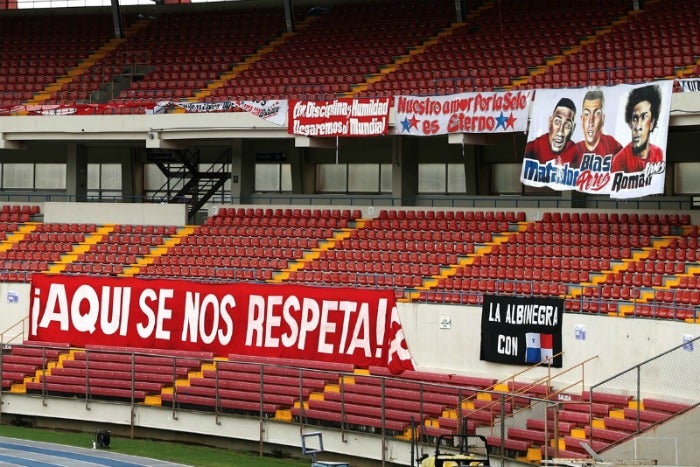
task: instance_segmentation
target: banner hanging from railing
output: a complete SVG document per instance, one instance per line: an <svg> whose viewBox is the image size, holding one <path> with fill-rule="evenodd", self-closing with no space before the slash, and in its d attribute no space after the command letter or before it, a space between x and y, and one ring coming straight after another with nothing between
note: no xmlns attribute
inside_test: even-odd
<svg viewBox="0 0 700 467"><path fill-rule="evenodd" d="M481 326L481 347L480 356L481 360L514 365L535 365L543 363L559 368L562 366L562 323L565 300L550 298L502 296L485 295L483 300Z"/></svg>
<svg viewBox="0 0 700 467"><path fill-rule="evenodd" d="M65 104L24 104L12 106L0 106L0 116L19 116L23 115L40 116L62 116L79 115L83 116L92 115L116 115L133 112L138 113L151 112L152 104L147 104L136 102L119 102L121 103L97 104L79 104L75 103Z"/></svg>
<svg viewBox="0 0 700 467"><path fill-rule="evenodd" d="M396 96L394 101L395 115L395 134L426 136L454 133L497 133L522 132L526 130L528 113L533 91L529 90L494 92L476 92L439 96L410 96L406 95Z"/></svg>
<svg viewBox="0 0 700 467"><path fill-rule="evenodd" d="M387 134L389 129L389 98L340 98L332 100L290 100L288 116L288 132L295 135L319 137L361 136L374 136Z"/></svg>
<svg viewBox="0 0 700 467"><path fill-rule="evenodd" d="M205 102L171 101L164 101L158 102L150 113L157 114L169 113L176 109L181 109L188 113L197 113L248 112L262 119L281 126L285 125L288 111L288 100L228 100L227 101Z"/></svg>
<svg viewBox="0 0 700 467"><path fill-rule="evenodd" d="M403 334L393 291L262 284L212 284L178 280L92 277L34 274L32 281L30 317L30 340L66 343L79 347L94 344L125 347L202 351L210 351L219 356L239 354L349 363L358 367L383 366L396 373L415 369Z"/></svg>
<svg viewBox="0 0 700 467"><path fill-rule="evenodd" d="M647 84L575 89L538 89L535 95L520 180L525 185L551 188L555 190L574 190L590 194L607 195L613 198L631 198L663 193L665 184L666 148L673 81L661 81Z"/></svg>
<svg viewBox="0 0 700 467"><path fill-rule="evenodd" d="M700 92L700 78L688 78L684 79L679 79L680 86L683 92Z"/></svg>

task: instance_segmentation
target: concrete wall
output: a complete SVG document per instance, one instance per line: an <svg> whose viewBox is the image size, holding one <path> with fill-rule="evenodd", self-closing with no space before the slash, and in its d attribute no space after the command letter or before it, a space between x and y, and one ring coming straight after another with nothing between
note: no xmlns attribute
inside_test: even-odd
<svg viewBox="0 0 700 467"><path fill-rule="evenodd" d="M698 442L700 438L700 409L696 408L684 415L663 424L643 434L633 441L625 443L606 452L603 458L608 459L653 459L658 461L658 465L681 466L695 466L700 465L700 446Z"/></svg>
<svg viewBox="0 0 700 467"><path fill-rule="evenodd" d="M563 321L563 369L552 369L552 375L590 359L585 365L585 373L574 371L561 377L560 382L576 382L583 378L586 386L599 382L682 343L685 335L697 337L700 331L698 324L565 313ZM522 371L525 367L484 362L479 359L481 315L481 308L445 305L399 304L401 319L408 346L419 369L467 374L502 379ZM696 400L700 400L700 375L690 375L688 390L693 389ZM540 368L528 374L527 378L534 379L547 376L547 368ZM577 340L575 336L576 326L583 326L586 331L586 340ZM451 329L440 329L441 317L451 318ZM665 380L663 375L658 375L658 382L663 385ZM659 392L664 394L664 387L659 387ZM683 370L675 367L676 372ZM673 377L678 378L678 372Z"/></svg>
<svg viewBox="0 0 700 467"><path fill-rule="evenodd" d="M107 224L160 225L186 225L186 204L164 204L116 203L107 205L100 203L52 202L44 204L43 211L44 216L43 221L47 223L84 223Z"/></svg>
<svg viewBox="0 0 700 467"><path fill-rule="evenodd" d="M28 334L27 322L30 306L30 284L26 283L0 283L0 335L2 343L11 342L21 342Z"/></svg>

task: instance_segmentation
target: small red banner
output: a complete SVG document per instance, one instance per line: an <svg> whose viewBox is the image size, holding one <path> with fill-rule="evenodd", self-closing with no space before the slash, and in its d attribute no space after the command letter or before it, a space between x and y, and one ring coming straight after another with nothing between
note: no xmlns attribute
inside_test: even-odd
<svg viewBox="0 0 700 467"><path fill-rule="evenodd" d="M388 134L390 98L340 98L342 99L316 101L308 100L291 100L289 104L288 125L289 134L319 137L352 136L370 136Z"/></svg>

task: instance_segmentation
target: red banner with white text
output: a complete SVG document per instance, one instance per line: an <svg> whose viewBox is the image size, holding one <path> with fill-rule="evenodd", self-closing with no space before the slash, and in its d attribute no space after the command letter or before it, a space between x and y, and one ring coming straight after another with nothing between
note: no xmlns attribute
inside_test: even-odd
<svg viewBox="0 0 700 467"><path fill-rule="evenodd" d="M370 136L387 134L389 127L389 111L390 103L389 98L339 98L341 99L315 101L311 100L289 100L288 130L289 134L322 137L349 136Z"/></svg>
<svg viewBox="0 0 700 467"><path fill-rule="evenodd" d="M144 113L153 108L154 103L125 102L113 104L78 104L74 103L70 104L23 104L12 106L0 106L0 116L16 116L20 115L45 116L90 115L110 115L138 113Z"/></svg>
<svg viewBox="0 0 700 467"><path fill-rule="evenodd" d="M67 343L79 347L94 344L126 347L202 351L210 351L219 356L238 354L350 363L358 367L383 366L397 373L414 367L405 341L392 291L257 284L211 284L176 280L90 277L34 274L32 282L30 321L30 340Z"/></svg>

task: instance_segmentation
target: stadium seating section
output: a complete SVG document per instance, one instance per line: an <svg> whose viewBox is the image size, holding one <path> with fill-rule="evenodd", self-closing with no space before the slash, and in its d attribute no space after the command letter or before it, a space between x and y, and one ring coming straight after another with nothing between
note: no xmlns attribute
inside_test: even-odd
<svg viewBox="0 0 700 467"><path fill-rule="evenodd" d="M408 370L397 377L381 366L355 370L351 364L303 361L282 358L229 355L225 358L202 352L107 347L94 345L79 349L56 343L26 342L6 351L2 359L2 388L12 393L84 399L86 403L102 400L140 404L177 410L193 410L258 417L291 423L295 422L387 434L402 439L417 437L428 439L463 432L474 433L479 427L490 428L529 407L534 398L566 400L556 413L551 409L539 418L533 410L523 428L508 427L506 437L488 436L487 443L491 449L528 460L540 460L545 453L554 454L552 440L559 439L559 456L582 459L587 453L580 443L585 442L599 452L690 409L690 405L657 398L645 398L639 401L630 396L604 392L560 393L549 385Z"/></svg>
<svg viewBox="0 0 700 467"><path fill-rule="evenodd" d="M34 273L153 278L173 278L222 283L241 281L392 289L399 301L480 305L484 294L564 297L567 311L695 322L700 318L698 226L691 224L689 215L657 213L547 212L538 220L527 220L523 211L438 210L380 209L374 217L364 217L358 209L321 209L221 208L200 226L155 226L108 224L41 223L37 206L4 205L0 210L6 221L0 221L0 280L6 282L29 282Z"/></svg>
<svg viewBox="0 0 700 467"><path fill-rule="evenodd" d="M195 9L159 8L157 14L125 14L124 38L114 38L111 13L0 16L2 60L0 64L0 107L28 104L110 103L117 104L97 111L120 113L141 112L162 100L217 101L247 99L317 99L354 96L439 95L466 91L499 90L631 83L700 75L700 7L668 0L644 2L642 9L634 11L629 0L589 1L584 9L572 2L568 7L555 0L525 3L514 0L495 2L466 1L463 22L455 22L454 2L425 0L397 1L389 0L335 5L331 8L296 9L296 31L287 33L283 8ZM639 47L635 31L647 31L644 47Z"/></svg>
<svg viewBox="0 0 700 467"><path fill-rule="evenodd" d="M295 11L296 31L287 33L283 8L197 9L158 8L156 15L125 15L124 38L113 38L112 13L0 15L0 108L35 104L114 103L98 112L141 113L161 100L220 101L235 99L318 99L355 96L440 95L468 91L574 87L700 76L700 6L694 2L648 1L636 12L628 0L597 0L565 6L558 0L464 1L464 22L455 22L455 1L387 0ZM241 281L391 289L401 302L481 305L484 294L523 295L563 298L567 312L700 322L700 253L697 228L686 215L660 213L546 212L538 219L527 219L524 212L447 209L380 209L371 217L352 209L276 209L223 207L199 226L154 226L115 224L44 223L38 205L0 205L0 282L30 282L34 273L181 279L225 283ZM406 372L398 377L381 368L357 369L347 365L255 358L233 355L215 359L213 354L102 347L72 348L66 344L29 342L6 349L2 357L2 389L17 393L138 403L146 405L239 414L389 434L405 439L458 433L491 426L527 406L531 398L553 398L552 387L425 372ZM588 457L582 441L598 452L689 409L686 405L655 398L639 400L617 394L584 391L568 394L558 413L528 418L524 428L508 427L506 437L488 436L490 448L531 461L554 455L569 458Z"/></svg>

